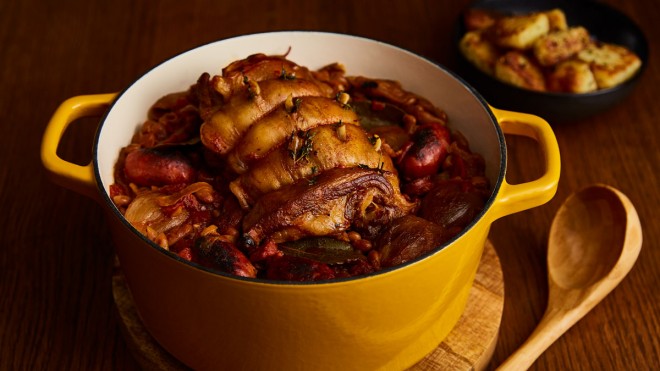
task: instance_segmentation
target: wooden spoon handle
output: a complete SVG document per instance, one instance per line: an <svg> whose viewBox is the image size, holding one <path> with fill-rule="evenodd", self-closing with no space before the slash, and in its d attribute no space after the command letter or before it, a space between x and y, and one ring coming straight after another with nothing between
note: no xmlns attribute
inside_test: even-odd
<svg viewBox="0 0 660 371"><path fill-rule="evenodd" d="M560 310L546 313L536 328L525 342L496 369L499 371L514 371L527 370L546 349L551 345L572 326L585 315L586 311L574 310Z"/></svg>

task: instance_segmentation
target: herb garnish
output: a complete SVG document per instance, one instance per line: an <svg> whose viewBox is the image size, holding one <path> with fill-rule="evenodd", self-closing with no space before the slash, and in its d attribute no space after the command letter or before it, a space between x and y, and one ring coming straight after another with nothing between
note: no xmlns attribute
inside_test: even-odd
<svg viewBox="0 0 660 371"><path fill-rule="evenodd" d="M286 71L284 68L285 67L282 67L280 76L279 77L280 79L285 80L295 80L296 78L295 74L294 72L288 73Z"/></svg>
<svg viewBox="0 0 660 371"><path fill-rule="evenodd" d="M291 134L288 150L290 156L293 160L294 164L306 158L312 152L313 148L313 144L312 139L315 134L308 131L304 132L300 131L299 132Z"/></svg>

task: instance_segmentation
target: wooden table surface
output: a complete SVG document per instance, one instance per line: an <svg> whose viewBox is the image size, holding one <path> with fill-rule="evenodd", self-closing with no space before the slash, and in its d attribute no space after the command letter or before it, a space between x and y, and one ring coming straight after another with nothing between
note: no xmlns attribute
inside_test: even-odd
<svg viewBox="0 0 660 371"><path fill-rule="evenodd" d="M359 35L401 46L454 69L457 63L452 34L457 17L469 1L298 1L294 0L188 1L65 1L2 0L0 9L0 234L0 369L135 369L137 365L128 350L115 317L111 292L113 246L101 207L85 197L49 182L38 157L42 133L55 108L66 98L77 95L120 91L152 66L169 57L196 46L235 35L274 30L321 30ZM618 288L538 359L532 369L545 370L648 370L660 366L660 195L658 177L660 170L660 54L660 4L655 0L605 0L634 19L649 39L651 60L639 85L625 101L607 112L573 124L554 126L562 155L562 171L557 196L546 205L495 221L490 234L502 262L506 292L501 331L491 366L499 364L525 340L542 316L547 301L546 254L548 232L554 212L571 192L598 181L611 185L626 193L637 208L644 230L644 244L636 266ZM539 173L537 147L530 140L507 138L511 154L508 178L510 182L530 180ZM84 120L67 132L60 149L61 157L80 163L88 162L96 122Z"/></svg>

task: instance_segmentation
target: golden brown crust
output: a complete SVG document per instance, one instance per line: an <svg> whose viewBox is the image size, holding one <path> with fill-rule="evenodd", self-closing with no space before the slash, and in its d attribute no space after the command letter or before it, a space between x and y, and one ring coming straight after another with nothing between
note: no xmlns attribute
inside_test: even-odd
<svg viewBox="0 0 660 371"><path fill-rule="evenodd" d="M547 87L550 91L574 93L585 93L594 91L598 88L593 74L590 69L589 64L582 61L574 60L570 60L558 64L554 70L547 76Z"/></svg>
<svg viewBox="0 0 660 371"><path fill-rule="evenodd" d="M543 13L548 17L549 25L550 32L555 31L559 31L568 29L568 26L564 12L561 9L557 8Z"/></svg>
<svg viewBox="0 0 660 371"><path fill-rule="evenodd" d="M507 48L522 49L522 50L531 48L536 39L548 33L549 29L549 23L547 15L543 13L534 13L532 14L511 16L498 19L491 30L495 44L501 47Z"/></svg>
<svg viewBox="0 0 660 371"><path fill-rule="evenodd" d="M621 46L605 43L594 43L578 53L577 58L589 64L599 88L602 89L612 87L622 83L634 75L641 66L641 61L638 56L626 48Z"/></svg>
<svg viewBox="0 0 660 371"><path fill-rule="evenodd" d="M585 48L590 43L588 31L583 27L574 27L566 30L552 32L541 37L535 41L533 48L534 55L541 66L550 66L555 65L568 59Z"/></svg>
<svg viewBox="0 0 660 371"><path fill-rule="evenodd" d="M230 183L230 187L242 206L246 208L262 195L298 181L337 167L355 167L360 165L372 168L381 168L386 171L396 172L390 158L374 147L367 134L361 127L354 125L346 125L345 139L341 139L338 133L338 128L334 125L323 125L309 131L306 144L310 150L303 156L293 156L289 148L291 143L279 147L264 158L253 163L250 169Z"/></svg>
<svg viewBox="0 0 660 371"><path fill-rule="evenodd" d="M499 56L499 53L496 47L489 41L488 41L483 32L477 31L471 31L464 35L460 42L459 47L466 59L482 71L490 75L493 75L495 62Z"/></svg>
<svg viewBox="0 0 660 371"><path fill-rule="evenodd" d="M220 107L206 119L200 130L202 143L209 149L218 154L225 154L231 151L250 126L279 106L290 96L294 98L308 96L323 96L326 92L319 88L319 84L314 81L303 79L270 79L253 84L259 89L258 93L252 94L245 92L236 93L230 97L224 105Z"/></svg>
<svg viewBox="0 0 660 371"><path fill-rule="evenodd" d="M340 123L359 126L359 119L354 111L331 98L315 96L300 97L295 100L295 111L289 112L283 104L251 125L239 140L237 144L227 157L228 164L236 173L241 174L247 171L250 164L266 156L275 148L279 146L289 138L291 134L300 131L306 131L322 125L331 125Z"/></svg>
<svg viewBox="0 0 660 371"><path fill-rule="evenodd" d="M495 67L495 77L506 83L523 88L539 91L546 91L544 76L539 66L531 59L526 56L522 53L517 51L509 51L497 60Z"/></svg>
<svg viewBox="0 0 660 371"><path fill-rule="evenodd" d="M490 11L477 9L465 13L464 20L467 31L459 41L459 48L464 57L479 70L504 82L523 88L541 91L547 90L576 93L593 91L594 80L598 89L604 89L618 85L631 78L641 68L641 59L632 51L622 46L593 41L587 29L581 26L569 27L564 12L557 8L548 11L507 16ZM576 61L586 62L586 66Z"/></svg>

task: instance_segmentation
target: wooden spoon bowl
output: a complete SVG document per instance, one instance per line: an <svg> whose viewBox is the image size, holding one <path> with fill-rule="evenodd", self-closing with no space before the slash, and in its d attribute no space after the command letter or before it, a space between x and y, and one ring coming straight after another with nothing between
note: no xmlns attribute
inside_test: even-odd
<svg viewBox="0 0 660 371"><path fill-rule="evenodd" d="M586 314L616 287L632 268L639 254L642 243L642 231L638 215L630 200L621 192L609 186L598 184L583 189L569 197L559 209L553 221L549 235L548 254L549 296L546 312L537 327L524 344L500 366L498 370L523 370L529 368L543 351Z"/></svg>
<svg viewBox="0 0 660 371"><path fill-rule="evenodd" d="M548 265L551 282L555 285L565 289L577 289L586 287L598 281L608 274L619 260L625 247L626 229L622 227L627 225L628 212L619 192L607 186L596 185L587 188L567 199L558 212L553 222L550 232L548 254Z"/></svg>

